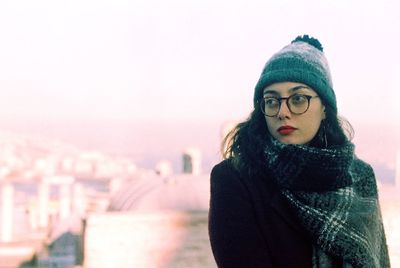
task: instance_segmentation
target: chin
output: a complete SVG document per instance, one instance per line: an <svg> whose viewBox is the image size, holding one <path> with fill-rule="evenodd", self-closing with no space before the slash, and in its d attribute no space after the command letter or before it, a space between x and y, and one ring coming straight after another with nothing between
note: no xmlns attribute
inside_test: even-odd
<svg viewBox="0 0 400 268"><path fill-rule="evenodd" d="M297 144L296 142L291 139L283 138L283 139L281 138L276 140L278 140L278 141L284 144Z"/></svg>
<svg viewBox="0 0 400 268"><path fill-rule="evenodd" d="M293 137L281 137L277 138L277 140L284 144L288 144L299 145L307 144L307 142L302 141Z"/></svg>

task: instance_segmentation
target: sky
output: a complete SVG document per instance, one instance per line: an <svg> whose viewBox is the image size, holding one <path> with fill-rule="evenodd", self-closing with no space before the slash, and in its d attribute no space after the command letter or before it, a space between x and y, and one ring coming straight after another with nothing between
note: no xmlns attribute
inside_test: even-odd
<svg viewBox="0 0 400 268"><path fill-rule="evenodd" d="M2 118L25 121L29 119L148 120L218 120L242 118L249 114L254 86L267 59L299 34L309 34L319 39L324 46L330 65L341 114L362 121L371 119L391 122L400 118L400 110L393 109L400 96L400 31L396 25L400 25L397 1L177 1L117 1L113 0L93 1L18 1L1 1L0 6L0 110ZM370 109L361 109L368 104L372 104Z"/></svg>
<svg viewBox="0 0 400 268"><path fill-rule="evenodd" d="M319 39L330 64L340 114L355 124L371 123L398 126L400 121L400 29L399 3L393 0L331 0L270 1L224 0L220 1L148 0L129 1L125 0L37 0L0 1L0 125L2 129L13 128L29 132L34 129L45 133L58 124L64 126L64 131L91 125L95 128L102 123L103 129L130 124L153 124L160 134L168 122L185 128L193 124L218 124L230 120L241 120L247 117L252 108L253 90L264 64L272 55L299 35L308 34Z"/></svg>

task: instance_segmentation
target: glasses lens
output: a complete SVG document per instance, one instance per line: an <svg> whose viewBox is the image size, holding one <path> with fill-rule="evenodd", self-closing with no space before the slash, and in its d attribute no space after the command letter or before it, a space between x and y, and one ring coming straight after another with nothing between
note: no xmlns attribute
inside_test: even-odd
<svg viewBox="0 0 400 268"><path fill-rule="evenodd" d="M263 100L261 104L262 106L261 108L265 115L270 116L274 116L278 113L279 109L279 100L276 98L271 97L263 99Z"/></svg>
<svg viewBox="0 0 400 268"><path fill-rule="evenodd" d="M309 100L306 96L298 94L296 94L289 97L288 100L289 109L290 109L292 113L297 114L301 114L307 111L309 104Z"/></svg>

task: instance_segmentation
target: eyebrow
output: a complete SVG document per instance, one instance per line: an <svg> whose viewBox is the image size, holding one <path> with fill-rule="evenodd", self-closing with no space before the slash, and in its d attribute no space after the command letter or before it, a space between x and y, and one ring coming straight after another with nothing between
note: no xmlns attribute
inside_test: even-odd
<svg viewBox="0 0 400 268"><path fill-rule="evenodd" d="M302 85L300 85L289 89L289 92L292 93L297 91L301 89L310 89L310 87ZM268 94L272 94L279 95L278 91L277 91L273 89L269 89L263 93L264 96Z"/></svg>

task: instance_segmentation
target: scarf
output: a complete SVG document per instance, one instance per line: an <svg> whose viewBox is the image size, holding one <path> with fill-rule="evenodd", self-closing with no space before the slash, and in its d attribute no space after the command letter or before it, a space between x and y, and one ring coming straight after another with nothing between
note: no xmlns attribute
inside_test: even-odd
<svg viewBox="0 0 400 268"><path fill-rule="evenodd" d="M351 142L344 145L321 149L302 145L287 145L274 140L269 142L265 150L267 172L271 174L273 179L287 200L295 215L313 242L313 267L338 267L333 264L334 257L344 261L340 267L378 267L386 268L390 266L386 242L379 204L375 177L371 166L356 158L354 154L354 146Z"/></svg>

